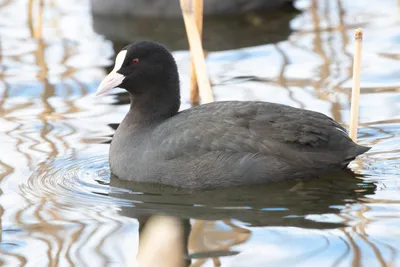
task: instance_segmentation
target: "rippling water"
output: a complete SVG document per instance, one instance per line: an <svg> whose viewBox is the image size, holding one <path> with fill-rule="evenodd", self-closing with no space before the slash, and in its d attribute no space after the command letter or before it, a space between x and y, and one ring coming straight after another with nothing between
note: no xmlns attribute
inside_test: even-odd
<svg viewBox="0 0 400 267"><path fill-rule="evenodd" d="M110 175L107 162L108 144L116 127L128 110L127 97L121 90L105 97L95 97L93 92L111 64L115 50L138 37L166 43L174 52L181 73L183 102L182 108L188 108L189 57L183 24L180 20L116 19L91 17L89 1L47 0L41 9L38 1L6 0L0 2L0 213L1 238L0 266L127 266L133 264L139 241L138 233L150 215L175 215L186 227L184 232L193 266L383 266L400 266L400 2L395 0L333 1L296 1L297 12L290 10L275 14L251 14L238 17L210 18L205 21L205 48L209 51L207 62L216 100L266 100L323 112L346 126L348 122L352 63L352 35L355 28L363 27L365 31L363 59L359 142L374 148L351 164L354 173L333 174L318 180L296 181L261 186L194 192L166 187L123 182ZM42 27L39 17L40 12L43 16Z"/></svg>

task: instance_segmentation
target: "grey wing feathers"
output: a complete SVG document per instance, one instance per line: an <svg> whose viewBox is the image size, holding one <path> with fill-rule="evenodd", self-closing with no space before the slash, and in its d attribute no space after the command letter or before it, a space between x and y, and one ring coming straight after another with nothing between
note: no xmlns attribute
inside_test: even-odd
<svg viewBox="0 0 400 267"><path fill-rule="evenodd" d="M337 155L328 155L331 150L342 150L352 142L347 136L344 128L336 122L325 115L311 111L271 103L259 102L216 102L198 107L181 113L173 118L176 121L169 123L175 126L167 130L169 137L162 139L160 144L165 157L169 159L191 155L196 156L212 151L243 152L266 155L271 154L289 160L288 151L299 152L311 152L320 158L323 154L326 160L337 160ZM310 161L305 156L301 161ZM341 158L348 155L340 155ZM297 157L293 154L289 156Z"/></svg>

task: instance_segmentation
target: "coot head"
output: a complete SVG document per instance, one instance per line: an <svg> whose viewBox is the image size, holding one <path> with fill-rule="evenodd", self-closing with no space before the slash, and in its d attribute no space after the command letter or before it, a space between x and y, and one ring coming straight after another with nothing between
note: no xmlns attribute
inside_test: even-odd
<svg viewBox="0 0 400 267"><path fill-rule="evenodd" d="M126 89L130 94L136 96L143 95L148 95L154 97L158 95L171 94L179 94L179 78L176 64L174 59L170 52L162 45L154 42L144 41L138 41L127 46L120 51L116 57L114 69L111 72L101 83L98 88L96 94L99 95L113 88L118 87Z"/></svg>

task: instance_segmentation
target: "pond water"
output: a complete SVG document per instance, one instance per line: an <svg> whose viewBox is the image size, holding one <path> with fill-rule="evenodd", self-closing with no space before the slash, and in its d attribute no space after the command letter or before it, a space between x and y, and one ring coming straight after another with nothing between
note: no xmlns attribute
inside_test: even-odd
<svg viewBox="0 0 400 267"><path fill-rule="evenodd" d="M128 110L128 97L121 89L100 98L93 96L97 86L109 69L116 51L132 40L146 38L164 43L173 50L179 67L182 83L182 108L188 108L189 56L182 20L128 19L95 18L91 16L89 0L47 0L41 8L37 1L3 0L0 4L0 218L1 233L0 266L133 266L139 240L138 230L149 216L158 214L174 216L190 227L185 230L192 266L380 266L400 266L400 2L393 0L346 1L342 0L297 1L295 5L298 10L218 18L207 18L205 24L205 47L208 51L207 64L216 100L265 100L319 111L348 126L353 52L352 38L355 27L364 27L359 143L374 148L350 164L352 172L331 175L319 179L272 184L253 188L238 188L196 192L122 182L110 175L107 161L109 144L114 131ZM37 15L42 12L42 23Z"/></svg>

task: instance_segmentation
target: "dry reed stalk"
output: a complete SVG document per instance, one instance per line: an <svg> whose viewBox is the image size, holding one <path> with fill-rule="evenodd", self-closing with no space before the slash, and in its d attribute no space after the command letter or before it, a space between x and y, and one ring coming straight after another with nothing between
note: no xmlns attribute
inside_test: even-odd
<svg viewBox="0 0 400 267"><path fill-rule="evenodd" d="M352 88L351 107L350 117L349 134L350 138L355 142L357 142L357 137L359 110L360 86L361 59L362 45L363 32L361 28L355 30L355 50L353 66L353 84Z"/></svg>
<svg viewBox="0 0 400 267"><path fill-rule="evenodd" d="M202 103L208 103L214 101L212 92L207 71L206 65L204 57L204 53L201 41L200 34L196 21L194 6L192 0L180 0L180 2L186 30L189 42L190 48L191 57L196 75L199 91L200 96ZM196 2L200 2L203 0L199 0Z"/></svg>
<svg viewBox="0 0 400 267"><path fill-rule="evenodd" d="M199 103L199 91L194 61L192 57L191 58L191 62L190 83L190 101L192 105L198 105ZM194 14L198 31L201 40L202 37L203 19L203 0L194 0Z"/></svg>

